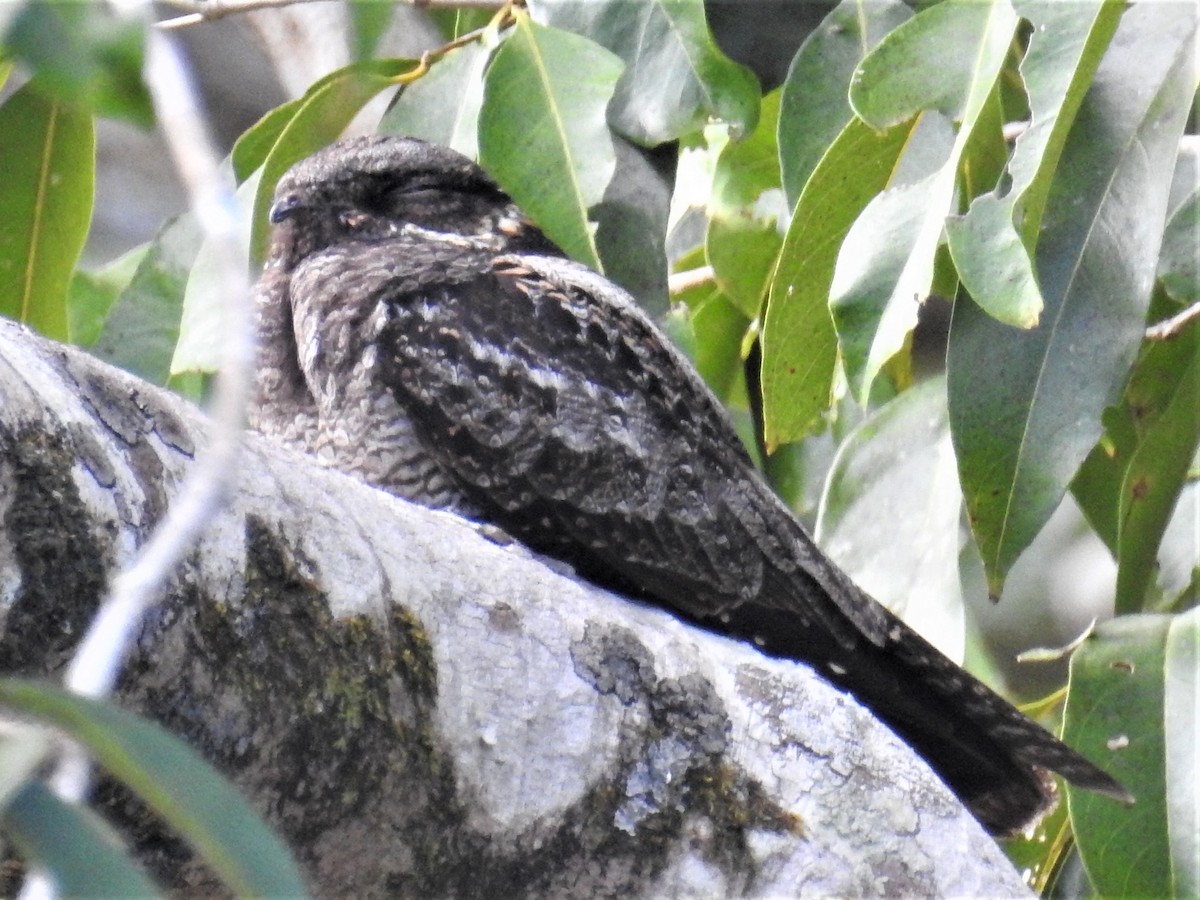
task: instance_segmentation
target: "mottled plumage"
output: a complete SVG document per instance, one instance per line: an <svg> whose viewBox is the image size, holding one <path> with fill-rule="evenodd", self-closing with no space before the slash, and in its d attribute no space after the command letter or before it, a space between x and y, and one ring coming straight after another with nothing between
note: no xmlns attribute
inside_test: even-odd
<svg viewBox="0 0 1200 900"><path fill-rule="evenodd" d="M963 671L863 592L829 561L758 475L719 403L687 362L621 289L562 255L478 167L452 151L410 139L376 137L338 143L294 167L277 185L272 256L259 287L261 355L256 427L399 496L495 523L539 551L564 560L597 582L667 607L717 630L752 640L769 653L805 661L857 696L927 760L984 824L997 833L1018 830L1053 802L1046 769L1111 796L1126 797L1120 785Z"/></svg>

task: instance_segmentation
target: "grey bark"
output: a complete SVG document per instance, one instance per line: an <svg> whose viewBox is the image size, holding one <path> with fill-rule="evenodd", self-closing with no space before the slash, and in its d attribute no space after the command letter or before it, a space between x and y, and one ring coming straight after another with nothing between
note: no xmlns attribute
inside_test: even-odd
<svg viewBox="0 0 1200 900"><path fill-rule="evenodd" d="M1028 892L1002 853L917 757L859 706L798 664L780 661L589 585L487 528L405 503L248 435L235 490L164 592L122 680L118 701L161 722L229 774L292 846L318 896L522 897L741 896L1018 896ZM163 391L5 321L0 335L0 673L55 673L65 663L114 568L126 561L165 510L205 436L205 419L192 406ZM207 872L114 786L102 785L95 803L120 824L156 875L183 893L212 888Z"/></svg>

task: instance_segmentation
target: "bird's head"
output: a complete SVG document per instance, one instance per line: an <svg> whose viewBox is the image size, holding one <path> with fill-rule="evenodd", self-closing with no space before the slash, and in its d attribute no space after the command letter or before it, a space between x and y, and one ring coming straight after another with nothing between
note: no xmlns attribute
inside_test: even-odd
<svg viewBox="0 0 1200 900"><path fill-rule="evenodd" d="M505 192L474 162L453 150L414 138L376 135L339 141L295 164L278 182L269 216L274 228L272 256L294 261L314 251L346 241L377 240L395 236L409 223L429 232L488 239L502 252L558 253L557 249L524 215Z"/></svg>

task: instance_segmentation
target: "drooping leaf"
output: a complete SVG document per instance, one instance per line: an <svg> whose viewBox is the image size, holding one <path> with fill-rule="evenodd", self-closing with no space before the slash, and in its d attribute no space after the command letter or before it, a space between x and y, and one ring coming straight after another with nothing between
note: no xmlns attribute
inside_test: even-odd
<svg viewBox="0 0 1200 900"><path fill-rule="evenodd" d="M953 218L946 224L950 247L962 280L975 301L997 319L1021 327L1033 327L1037 322L1044 304L1033 267L1033 255L1053 174L1078 108L1125 6L1121 0L1108 0L1102 3L1061 3L1048 0L1016 0L1016 11L1034 25L1020 70L1028 93L1031 117L1028 129L1018 138L1007 172L1006 190L977 196L964 218Z"/></svg>
<svg viewBox="0 0 1200 900"><path fill-rule="evenodd" d="M744 369L740 348L751 321L729 299L717 290L710 290L710 296L698 304L692 311L692 324L695 335L695 361L697 369L708 384L726 405L745 405Z"/></svg>
<svg viewBox="0 0 1200 900"><path fill-rule="evenodd" d="M351 0L347 5L351 58L356 61L362 61L370 58L375 52L380 40L391 24L394 12L394 4L377 0Z"/></svg>
<svg viewBox="0 0 1200 900"><path fill-rule="evenodd" d="M224 335L228 332L229 302L239 299L226 296L226 279L223 275L224 267L232 265L248 271L252 216L257 199L261 196L260 174L256 173L237 189L235 197L238 226L237 244L241 254L235 261L223 256L223 245L204 240L197 251L187 278L179 321L179 335L170 362L170 375L175 376L185 373L214 373L220 369L223 359ZM247 303L252 301L248 295L240 300Z"/></svg>
<svg viewBox="0 0 1200 900"><path fill-rule="evenodd" d="M67 288L88 233L92 210L95 158L92 116L45 94L35 82L29 82L0 105L0 158L3 162L3 189L0 193L0 314L27 323L49 337L64 341L68 339Z"/></svg>
<svg viewBox="0 0 1200 900"><path fill-rule="evenodd" d="M149 244L144 244L129 251L97 272L75 271L68 287L67 304L68 310L68 332L71 342L85 347L95 342L104 328L105 321L117 299L127 288L149 250Z"/></svg>
<svg viewBox="0 0 1200 900"><path fill-rule="evenodd" d="M432 7L427 10L427 15L446 40L453 40L471 32L487 27L495 14L493 10L486 8L452 8Z"/></svg>
<svg viewBox="0 0 1200 900"><path fill-rule="evenodd" d="M0 829L26 860L37 863L52 879L59 895L69 897L151 898L160 896L160 892L122 848L120 837L105 823L89 810L67 804L50 791L41 781L27 782L0 819Z"/></svg>
<svg viewBox="0 0 1200 900"><path fill-rule="evenodd" d="M781 185L776 138L781 93L777 90L763 98L759 122L753 133L741 139L728 142L718 157L708 209L708 228L705 241L707 259L723 292L748 317L756 317L762 304L769 276L774 268L781 243L775 218L786 209L778 196ZM770 192L774 192L776 203L771 203Z"/></svg>
<svg viewBox="0 0 1200 900"><path fill-rule="evenodd" d="M263 165L283 130L292 120L306 99L302 97L281 104L265 114L239 137L235 143L230 157L236 181L240 184Z"/></svg>
<svg viewBox="0 0 1200 900"><path fill-rule="evenodd" d="M241 167L249 166L268 143L270 148L261 162L262 173L254 208L250 247L250 261L257 267L265 257L269 231L267 215L277 181L291 165L337 139L349 123L367 102L384 90L395 85L403 74L413 69L416 62L404 59L383 59L353 64L329 74L313 85L296 105L284 104L291 114L286 120L283 113L272 113L259 122L261 128L252 144L246 146L241 157Z"/></svg>
<svg viewBox="0 0 1200 900"><path fill-rule="evenodd" d="M1200 321L1194 321L1171 340L1146 342L1119 405L1104 414L1106 438L1089 454L1071 488L1101 536L1107 540L1118 562L1116 608L1120 613L1142 610L1157 567L1157 552L1200 443Z"/></svg>
<svg viewBox="0 0 1200 900"><path fill-rule="evenodd" d="M937 170L915 185L902 183L874 199L855 225L842 248L831 288L830 302L851 389L861 404L866 404L876 375L908 344L921 302L928 296L933 282L935 258L947 215L951 213L959 165L977 124L989 109L1018 20L1005 2L983 4L969 0L948 0L926 9L887 35L862 62L851 83L851 106L869 124L880 130L909 120L923 111L934 111L961 123L948 155Z"/></svg>
<svg viewBox="0 0 1200 900"><path fill-rule="evenodd" d="M615 168L615 154L604 114L623 65L617 57L591 41L565 31L539 25L518 10L516 24L488 69L479 130L480 162L564 252L598 270L602 269L588 210L602 200Z"/></svg>
<svg viewBox="0 0 1200 900"><path fill-rule="evenodd" d="M1196 535L1200 533L1200 454L1193 462L1188 481L1183 489L1160 543L1155 586L1164 600L1162 608L1176 610L1185 609L1200 603L1200 554L1197 550Z"/></svg>
<svg viewBox="0 0 1200 900"><path fill-rule="evenodd" d="M30 67L44 88L65 104L129 122L143 128L151 128L154 122L153 106L142 76L146 24L142 19L120 17L109 4L76 2L31 2L23 4L11 23L2 43L12 54Z"/></svg>
<svg viewBox="0 0 1200 900"><path fill-rule="evenodd" d="M953 193L954 177L950 158L957 150L951 123L939 113L928 112L913 120L909 140L892 173L887 188L872 198L851 226L841 244L829 289L829 307L838 336L838 346L852 397L862 406L867 406L879 373L887 374L896 388L905 388L909 366L908 351L921 304L934 287L941 216Z"/></svg>
<svg viewBox="0 0 1200 900"><path fill-rule="evenodd" d="M864 3L860 0L842 0L808 36L792 60L783 87L778 129L778 140L783 186L790 208L794 209L807 181L823 155L854 117L848 98L851 77L866 54L887 34L913 16L909 6L897 0Z"/></svg>
<svg viewBox="0 0 1200 900"><path fill-rule="evenodd" d="M50 730L30 725L19 726L6 722L4 731L0 733L0 815L22 788L36 775L47 759L53 747L52 736Z"/></svg>
<svg viewBox="0 0 1200 900"><path fill-rule="evenodd" d="M1163 719L1165 724L1165 779L1167 787L1166 804L1173 896L1183 897L1200 895L1200 747L1195 738L1200 731L1200 608L1194 608L1172 619L1165 646Z"/></svg>
<svg viewBox="0 0 1200 900"><path fill-rule="evenodd" d="M1068 483L1101 434L1101 411L1116 400L1141 341L1163 226L1173 161L1197 79L1192 42L1196 34L1196 9L1189 4L1148 4L1128 8L1069 135L1052 188L1037 253L1037 267L1046 308L1039 326L1026 332L1001 324L968 301L955 306L948 355L950 414L968 514L988 572L989 589L998 596L1007 570L1056 508Z"/></svg>
<svg viewBox="0 0 1200 900"><path fill-rule="evenodd" d="M50 685L8 678L0 680L0 703L61 729L84 746L98 763L133 790L141 800L176 829L190 843L229 886L242 895L302 897L307 891L286 847L260 820L237 791L183 742L151 722L114 705L74 695Z"/></svg>
<svg viewBox="0 0 1200 900"><path fill-rule="evenodd" d="M457 49L432 65L427 74L404 88L395 102L382 118L379 125L380 132L421 138L450 147L473 159L478 157L478 119L483 100L483 73L492 52L481 43L472 43Z"/></svg>
<svg viewBox="0 0 1200 900"><path fill-rule="evenodd" d="M585 36L617 54L627 65L613 96L611 121L615 130L636 142L654 146L699 131L708 120L717 119L731 124L744 134L754 129L760 90L754 75L725 56L717 46L708 27L702 0L644 0L635 4L622 0L534 0L528 5L537 21Z"/></svg>
<svg viewBox="0 0 1200 900"><path fill-rule="evenodd" d="M612 135L616 163L613 174L600 202L590 210L590 216L596 224L595 242L606 276L630 292L651 315L661 316L669 307L665 243L671 200L671 182L654 164L649 152L617 135Z"/></svg>
<svg viewBox="0 0 1200 900"><path fill-rule="evenodd" d="M1200 181L1193 182L1193 189L1171 214L1166 225L1157 271L1157 277L1167 294L1181 303L1190 304L1200 301L1200 209Z"/></svg>
<svg viewBox="0 0 1200 900"><path fill-rule="evenodd" d="M861 424L842 444L827 478L816 529L816 541L861 587L902 618L950 658L962 662L965 637L964 610L959 574L959 521L961 497L946 415L944 378L934 378L895 397ZM898 535L897 522L906 523Z"/></svg>
<svg viewBox="0 0 1200 900"><path fill-rule="evenodd" d="M1178 728L1189 724L1189 716L1175 723L1166 718L1164 669L1171 630L1180 626L1179 617L1140 615L1119 617L1104 624L1073 654L1062 738L1120 780L1137 800L1129 807L1069 786L1067 796L1076 840L1090 879L1101 897L1178 896L1171 889L1167 796L1176 789L1166 778L1165 761L1169 746L1182 740L1194 748L1194 733L1181 733ZM1195 793L1187 802L1195 809Z"/></svg>
<svg viewBox="0 0 1200 900"><path fill-rule="evenodd" d="M118 296L89 352L110 363L157 384L166 384L170 374L170 364L179 337L184 295L188 277L201 243L199 227L189 213L166 223L151 243L128 285Z"/></svg>
<svg viewBox="0 0 1200 900"><path fill-rule="evenodd" d="M912 130L903 125L878 135L858 119L851 121L818 164L794 209L770 286L763 327L761 379L765 443L769 452L785 443L799 440L812 431L831 404L837 355L837 339L827 301L838 251L850 227L872 197L886 186Z"/></svg>

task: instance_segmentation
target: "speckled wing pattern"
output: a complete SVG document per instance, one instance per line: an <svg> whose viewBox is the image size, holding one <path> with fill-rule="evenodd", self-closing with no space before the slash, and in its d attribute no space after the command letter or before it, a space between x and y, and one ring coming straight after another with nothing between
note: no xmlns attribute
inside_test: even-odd
<svg viewBox="0 0 1200 900"><path fill-rule="evenodd" d="M832 680L850 689L927 758L987 826L1006 831L1044 809L1052 795L1042 766L1117 796L1121 786L955 665L858 589L824 557L754 470L722 408L691 368L622 291L584 267L557 258L505 256L474 260L466 253L443 282L389 281L368 302L381 305L378 370L430 454L482 514L541 552L566 560L594 581L661 603L783 656L810 661ZM379 246L363 254L387 253Z"/></svg>

